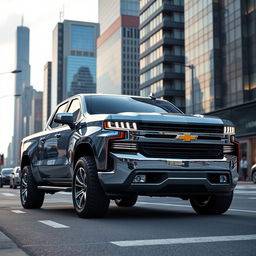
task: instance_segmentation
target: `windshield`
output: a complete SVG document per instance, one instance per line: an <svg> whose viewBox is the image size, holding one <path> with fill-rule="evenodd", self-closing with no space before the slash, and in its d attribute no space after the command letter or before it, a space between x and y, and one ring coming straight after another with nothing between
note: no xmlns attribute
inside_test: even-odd
<svg viewBox="0 0 256 256"><path fill-rule="evenodd" d="M159 113L182 113L177 107L167 101L161 100L156 100L148 98L144 98L124 96L102 95L95 95L91 96L85 96L87 110L89 114L116 114L124 112Z"/></svg>
<svg viewBox="0 0 256 256"><path fill-rule="evenodd" d="M7 175L11 174L12 170L13 169L9 169L7 170L3 170L2 173L3 175Z"/></svg>

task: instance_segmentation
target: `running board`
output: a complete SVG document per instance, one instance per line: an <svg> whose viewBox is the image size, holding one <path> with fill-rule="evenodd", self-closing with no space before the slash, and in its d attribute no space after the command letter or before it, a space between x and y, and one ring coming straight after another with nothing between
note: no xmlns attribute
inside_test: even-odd
<svg viewBox="0 0 256 256"><path fill-rule="evenodd" d="M59 191L70 192L72 191L72 188L70 187L65 187L49 186L38 186L36 187L40 190L43 190L57 192Z"/></svg>

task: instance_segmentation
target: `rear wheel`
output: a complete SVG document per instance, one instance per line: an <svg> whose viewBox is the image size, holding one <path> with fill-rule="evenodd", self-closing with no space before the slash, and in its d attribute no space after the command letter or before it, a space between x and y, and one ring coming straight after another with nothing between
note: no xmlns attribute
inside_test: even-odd
<svg viewBox="0 0 256 256"><path fill-rule="evenodd" d="M3 187L2 180L0 180L0 188L2 188Z"/></svg>
<svg viewBox="0 0 256 256"><path fill-rule="evenodd" d="M107 212L109 205L109 200L106 196L104 191L100 184L98 179L97 170L94 158L90 156L81 157L76 164L73 179L72 193L73 203L75 210L79 217L84 218L94 218L103 217Z"/></svg>
<svg viewBox="0 0 256 256"><path fill-rule="evenodd" d="M25 166L22 171L21 176L20 195L21 202L22 206L26 209L34 209L39 208L42 206L44 199L45 192L38 189L35 181L33 177L31 168L29 166Z"/></svg>
<svg viewBox="0 0 256 256"><path fill-rule="evenodd" d="M252 180L255 184L256 182L256 170L255 170L252 175Z"/></svg>
<svg viewBox="0 0 256 256"><path fill-rule="evenodd" d="M133 195L128 197L117 199L115 199L115 202L117 206L122 207L131 207L135 205L137 201L138 196L137 195Z"/></svg>
<svg viewBox="0 0 256 256"><path fill-rule="evenodd" d="M207 197L203 197L191 198L190 201L191 205L196 212L200 214L221 214L227 211L229 208L231 204L233 197L233 191L232 194L228 195L221 196L213 195Z"/></svg>

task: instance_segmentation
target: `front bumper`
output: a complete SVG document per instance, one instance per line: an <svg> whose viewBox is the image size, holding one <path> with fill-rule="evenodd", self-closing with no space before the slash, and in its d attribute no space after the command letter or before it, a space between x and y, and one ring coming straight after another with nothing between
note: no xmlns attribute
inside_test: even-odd
<svg viewBox="0 0 256 256"><path fill-rule="evenodd" d="M112 196L124 196L128 194L132 194L154 196L168 196L187 197L199 195L220 194L226 194L232 192L237 182L238 178L236 163L237 160L235 156L225 155L223 159L174 159L148 158L138 153L132 154L123 154L111 153L111 158L113 170L112 171L100 172L98 173L99 179L107 195ZM142 174L146 175L146 183L137 183L133 182L134 178L137 174ZM219 175L226 175L228 179L227 183L219 183Z"/></svg>

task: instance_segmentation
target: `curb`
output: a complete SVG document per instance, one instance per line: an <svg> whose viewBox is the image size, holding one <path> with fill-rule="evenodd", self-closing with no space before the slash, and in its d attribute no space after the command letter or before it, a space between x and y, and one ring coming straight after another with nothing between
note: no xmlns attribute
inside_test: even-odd
<svg viewBox="0 0 256 256"><path fill-rule="evenodd" d="M11 256L27 256L27 254L25 252L18 248L16 244L8 237L3 233L0 230L0 255Z"/></svg>

